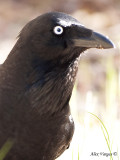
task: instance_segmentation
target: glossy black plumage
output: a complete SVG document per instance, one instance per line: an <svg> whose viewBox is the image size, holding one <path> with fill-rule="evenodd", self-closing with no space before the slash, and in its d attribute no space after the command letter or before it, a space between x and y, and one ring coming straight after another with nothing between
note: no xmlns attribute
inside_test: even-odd
<svg viewBox="0 0 120 160"><path fill-rule="evenodd" d="M0 147L10 138L14 139L14 145L5 158L5 160L53 160L62 154L66 148L68 148L74 132L74 123L71 117L69 106L69 102L74 84L77 71L80 53L89 48L112 48L113 45L107 38L103 37L95 32L82 26L77 20L66 14L56 12L52 12L40 16L30 22L22 29L17 42L4 63L2 65L0 69ZM56 26L62 27L63 31L61 34L56 34L54 30Z"/></svg>

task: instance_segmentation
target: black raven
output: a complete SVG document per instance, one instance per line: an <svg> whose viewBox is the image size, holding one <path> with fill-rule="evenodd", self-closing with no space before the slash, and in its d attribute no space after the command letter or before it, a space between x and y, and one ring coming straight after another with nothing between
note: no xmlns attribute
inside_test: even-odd
<svg viewBox="0 0 120 160"><path fill-rule="evenodd" d="M70 113L69 102L74 84L77 71L80 54L87 49L92 48L113 48L112 42L107 38L102 35L84 27L77 20L66 14L55 12L51 12L42 15L31 21L22 29L17 42L8 56L5 62L1 65L0 72L0 147L2 147L8 139L13 139L14 143L11 149L6 156L4 160L54 160L64 152L68 148L74 132L74 123Z"/></svg>

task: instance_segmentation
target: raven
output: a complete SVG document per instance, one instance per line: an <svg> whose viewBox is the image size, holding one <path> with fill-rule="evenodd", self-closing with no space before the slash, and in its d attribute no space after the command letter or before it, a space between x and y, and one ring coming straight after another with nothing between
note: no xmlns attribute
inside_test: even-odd
<svg viewBox="0 0 120 160"><path fill-rule="evenodd" d="M77 73L80 54L87 49L92 48L113 48L113 43L106 37L98 33L86 28L78 21L69 15L58 12L49 12L51 13L46 13L30 21L22 30L15 45L5 61L1 66L0 71L0 147L2 147L8 139L12 139L14 142L12 147L4 159L7 160L53 160L60 156L69 146L71 140L74 132L74 123L70 113L69 102Z"/></svg>

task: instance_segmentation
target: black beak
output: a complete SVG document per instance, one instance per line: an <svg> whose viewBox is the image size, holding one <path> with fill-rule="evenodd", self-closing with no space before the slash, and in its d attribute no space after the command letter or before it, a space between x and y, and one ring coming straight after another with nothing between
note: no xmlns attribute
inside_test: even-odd
<svg viewBox="0 0 120 160"><path fill-rule="evenodd" d="M96 32L92 32L91 36L87 38L82 38L74 39L73 42L74 40L74 45L78 47L95 48L103 49L114 48L114 44L106 37L101 34L100 34Z"/></svg>

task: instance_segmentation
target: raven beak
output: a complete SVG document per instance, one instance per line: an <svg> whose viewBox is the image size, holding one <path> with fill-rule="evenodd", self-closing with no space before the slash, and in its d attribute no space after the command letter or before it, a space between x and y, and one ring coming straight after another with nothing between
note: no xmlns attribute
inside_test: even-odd
<svg viewBox="0 0 120 160"><path fill-rule="evenodd" d="M101 34L100 34L96 32L92 32L91 36L87 38L82 38L74 39L74 45L78 47L95 48L102 49L114 48L115 47L113 43L106 37Z"/></svg>

